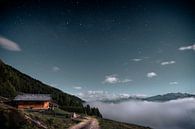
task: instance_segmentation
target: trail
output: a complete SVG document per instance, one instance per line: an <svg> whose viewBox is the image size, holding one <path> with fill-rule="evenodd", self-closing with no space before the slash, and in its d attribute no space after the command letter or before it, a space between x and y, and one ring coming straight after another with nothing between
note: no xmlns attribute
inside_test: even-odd
<svg viewBox="0 0 195 129"><path fill-rule="evenodd" d="M73 126L68 129L100 129L98 120L96 118L86 117L86 119L85 119L81 122L76 125Z"/></svg>

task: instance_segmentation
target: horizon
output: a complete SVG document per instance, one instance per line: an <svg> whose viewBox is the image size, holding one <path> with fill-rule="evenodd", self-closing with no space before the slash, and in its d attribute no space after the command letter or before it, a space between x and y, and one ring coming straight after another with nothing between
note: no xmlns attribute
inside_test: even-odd
<svg viewBox="0 0 195 129"><path fill-rule="evenodd" d="M60 89L56 87L43 82L36 78L34 78L30 76L31 78L37 80L46 85L50 86L54 88L56 88L60 90L65 93L67 93L73 95L77 97L79 97L83 100L87 102L91 102L105 100L109 99L110 100L114 100L127 98L131 97L146 98L155 96L160 95L162 95L173 94L171 93L176 94L181 94L179 93L184 94L190 94L195 95L195 93L181 92L170 92L159 94L150 95L138 94L125 94L127 93L121 94L115 94L114 96L110 96L104 97L106 96L99 96L103 98L97 99L99 98L91 98L92 100L84 98L81 98L80 96L73 94L67 92ZM19 70L15 68L8 64L2 60L0 58L0 62L1 61L7 65L8 65L17 70ZM27 74L20 71L18 71L28 76ZM32 94L30 93L24 93L27 94ZM112 94L107 94L110 95L114 95ZM181 99L183 99L182 97Z"/></svg>
<svg viewBox="0 0 195 129"><path fill-rule="evenodd" d="M195 27L193 24L195 21L195 8L193 8L193 1L189 0L169 1L157 1L152 0L146 1L115 1L109 2L99 0L95 1L69 0L71 1L48 1L47 3L41 0L27 1L22 0L16 1L5 0L0 2L0 38L0 57L4 62L22 72L46 84L62 90L62 91L82 98L91 97L98 98L111 96L130 95L150 96L169 93L176 93L178 92L195 94L194 80L195 72L195 57L195 37L194 33Z"/></svg>

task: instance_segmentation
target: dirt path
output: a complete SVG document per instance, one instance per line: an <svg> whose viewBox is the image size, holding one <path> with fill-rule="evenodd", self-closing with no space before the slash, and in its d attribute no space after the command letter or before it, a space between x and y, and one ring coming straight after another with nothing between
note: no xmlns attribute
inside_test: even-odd
<svg viewBox="0 0 195 129"><path fill-rule="evenodd" d="M88 117L87 118L83 120L83 121L76 125L69 128L70 129L100 129L98 120L94 118Z"/></svg>

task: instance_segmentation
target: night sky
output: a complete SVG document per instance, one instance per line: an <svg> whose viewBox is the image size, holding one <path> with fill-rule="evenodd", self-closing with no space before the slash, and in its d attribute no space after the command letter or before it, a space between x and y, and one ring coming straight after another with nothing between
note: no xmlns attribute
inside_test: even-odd
<svg viewBox="0 0 195 129"><path fill-rule="evenodd" d="M151 95L162 94L170 92L182 92L195 93L195 11L195 2L192 0L175 1L171 0L168 1L164 0L131 0L91 0L87 1L83 0L57 0L53 1L37 0L15 0L11 2L11 0L0 0L0 57L4 62L33 77L47 84L51 85L69 93L77 95L84 98L91 95L96 97L110 95L126 95L130 94L137 95Z"/></svg>

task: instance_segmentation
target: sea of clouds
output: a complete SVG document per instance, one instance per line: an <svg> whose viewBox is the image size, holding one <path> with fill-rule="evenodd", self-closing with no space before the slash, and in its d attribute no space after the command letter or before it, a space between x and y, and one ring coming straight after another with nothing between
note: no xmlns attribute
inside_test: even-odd
<svg viewBox="0 0 195 129"><path fill-rule="evenodd" d="M181 99L164 102L158 102L138 101L131 101L119 103L112 103L94 102L88 103L92 106L98 107L104 118L130 123L137 124L145 126L148 126L154 129L195 129L195 98L184 98L186 99Z"/></svg>

